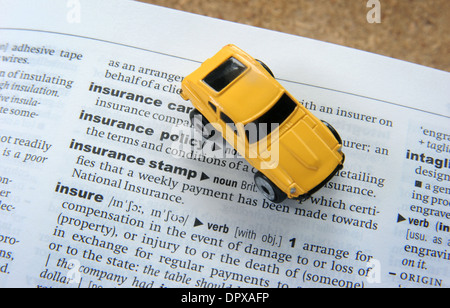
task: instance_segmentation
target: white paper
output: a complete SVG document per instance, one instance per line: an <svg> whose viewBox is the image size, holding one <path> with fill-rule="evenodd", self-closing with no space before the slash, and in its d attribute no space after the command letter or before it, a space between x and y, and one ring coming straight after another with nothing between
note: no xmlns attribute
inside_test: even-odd
<svg viewBox="0 0 450 308"><path fill-rule="evenodd" d="M450 73L326 43L139 3L122 1L0 1L0 286L5 287L397 287L449 287L449 160L450 144L449 119ZM332 124L344 139L345 168L309 200L301 203L290 199L279 205L269 203L253 186L253 169L241 158L212 158L212 152L184 151L179 141L190 136L188 109L191 105L179 97L180 80L227 43L233 43L267 64L283 86L318 117ZM125 92L121 98L91 90L95 85ZM63 186L85 192L91 192L90 199L73 196ZM87 114L115 121L113 125L83 118ZM141 132L124 128L129 123L142 127ZM124 153L130 161L117 160L116 152ZM92 152L94 146L105 150L102 156ZM140 103L137 94L148 99Z"/></svg>

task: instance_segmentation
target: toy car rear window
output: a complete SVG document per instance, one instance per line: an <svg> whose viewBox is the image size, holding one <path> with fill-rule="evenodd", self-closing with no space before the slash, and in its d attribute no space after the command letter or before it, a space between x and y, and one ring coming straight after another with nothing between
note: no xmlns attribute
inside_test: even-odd
<svg viewBox="0 0 450 308"><path fill-rule="evenodd" d="M235 58L231 57L220 65L206 76L203 81L216 91L219 92L223 89L241 74L246 70L246 66L244 65Z"/></svg>
<svg viewBox="0 0 450 308"><path fill-rule="evenodd" d="M254 143L268 135L286 120L290 116L297 106L297 105L285 92L278 101L264 114L252 122L246 124L244 128L248 139L249 143Z"/></svg>

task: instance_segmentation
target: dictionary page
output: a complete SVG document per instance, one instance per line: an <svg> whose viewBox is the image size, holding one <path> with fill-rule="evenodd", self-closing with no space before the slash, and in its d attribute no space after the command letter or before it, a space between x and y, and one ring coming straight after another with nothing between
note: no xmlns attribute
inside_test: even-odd
<svg viewBox="0 0 450 308"><path fill-rule="evenodd" d="M279 288L312 287L361 288L374 287L449 287L450 240L449 231L450 74L410 63L317 41L144 4L125 1L2 1L0 13L0 287L67 287L72 288L121 287L151 288L162 287L216 288L237 287ZM229 42L235 44L270 67L278 81L309 110L332 125L342 137L346 158L344 168L310 199L301 203L293 199L274 205L264 199L255 187L253 180L255 170L219 138L206 142L194 138L189 120L192 105L179 97L182 79Z"/></svg>

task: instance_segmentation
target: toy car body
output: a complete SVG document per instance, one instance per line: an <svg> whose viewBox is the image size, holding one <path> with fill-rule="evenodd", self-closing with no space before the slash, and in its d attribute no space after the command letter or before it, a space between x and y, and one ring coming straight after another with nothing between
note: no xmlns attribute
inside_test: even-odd
<svg viewBox="0 0 450 308"><path fill-rule="evenodd" d="M183 99L190 100L196 109L191 112L191 121L197 116L204 116L200 124L204 129L209 121L237 151L254 167L260 171L255 174L255 182L262 193L273 202L280 202L286 198L307 198L327 182L343 166L344 156L341 150L342 142L336 131L326 123L319 120L284 89L275 79L271 71L261 62L256 60L234 45L226 45L215 55L207 60L196 70L183 79L181 95ZM204 137L209 137L212 133L203 131ZM265 124L266 130L262 129Z"/></svg>

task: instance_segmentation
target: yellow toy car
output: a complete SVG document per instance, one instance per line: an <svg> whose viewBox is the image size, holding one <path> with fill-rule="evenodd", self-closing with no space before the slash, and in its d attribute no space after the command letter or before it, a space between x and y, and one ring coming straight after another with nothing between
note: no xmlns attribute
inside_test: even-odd
<svg viewBox="0 0 450 308"><path fill-rule="evenodd" d="M286 198L306 199L325 184L343 165L345 155L341 152L342 141L337 132L328 124L318 119L286 91L275 79L269 68L262 62L253 58L234 45L226 45L215 55L207 60L197 69L183 79L181 97L185 100L190 100L195 108L190 114L191 121L204 138L209 138L213 135L214 129L219 131L231 146L254 167L259 170L255 175L255 184L266 198L273 202L279 203Z"/></svg>

